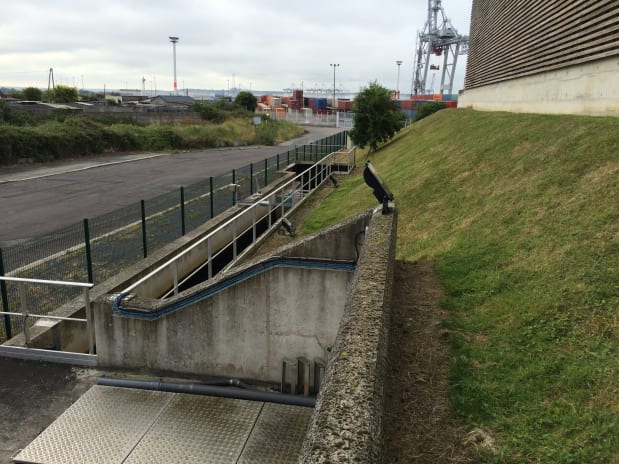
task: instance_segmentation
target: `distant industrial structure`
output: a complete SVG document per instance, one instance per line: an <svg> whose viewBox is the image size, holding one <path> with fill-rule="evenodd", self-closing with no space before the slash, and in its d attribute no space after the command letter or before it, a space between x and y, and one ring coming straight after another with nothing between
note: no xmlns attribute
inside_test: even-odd
<svg viewBox="0 0 619 464"><path fill-rule="evenodd" d="M506 2L502 0L473 0L470 37L470 48L464 90L460 95L458 107L468 107L481 110L568 114L619 115L619 1L615 0L584 1L580 0L564 0L560 2L550 2L543 0L532 0L524 2Z"/></svg>
<svg viewBox="0 0 619 464"><path fill-rule="evenodd" d="M423 31L418 33L414 64L414 73L411 91L411 95L430 94L435 92L427 87L427 78L429 69L439 70L440 66L430 65L430 59L432 55L443 57L440 87L438 94L452 94L455 71L459 55L465 55L468 50L468 36L459 34L457 30L446 16L440 0L428 0L428 16Z"/></svg>

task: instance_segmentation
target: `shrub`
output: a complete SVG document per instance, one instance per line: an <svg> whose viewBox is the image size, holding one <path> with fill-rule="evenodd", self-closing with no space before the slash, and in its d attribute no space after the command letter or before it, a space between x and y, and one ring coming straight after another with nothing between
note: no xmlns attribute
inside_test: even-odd
<svg viewBox="0 0 619 464"><path fill-rule="evenodd" d="M424 102L420 107L415 118L415 122L416 121L420 120L440 110L445 108L445 103L441 102Z"/></svg>

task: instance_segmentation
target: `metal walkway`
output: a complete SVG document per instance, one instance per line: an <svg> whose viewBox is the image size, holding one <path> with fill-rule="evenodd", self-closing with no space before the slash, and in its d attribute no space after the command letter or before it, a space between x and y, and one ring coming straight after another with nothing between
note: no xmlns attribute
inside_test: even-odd
<svg viewBox="0 0 619 464"><path fill-rule="evenodd" d="M261 464L296 463L313 412L310 408L214 397L110 387L97 385L93 387L13 459L18 463L57 464L80 463L98 464L181 463L248 463Z"/></svg>

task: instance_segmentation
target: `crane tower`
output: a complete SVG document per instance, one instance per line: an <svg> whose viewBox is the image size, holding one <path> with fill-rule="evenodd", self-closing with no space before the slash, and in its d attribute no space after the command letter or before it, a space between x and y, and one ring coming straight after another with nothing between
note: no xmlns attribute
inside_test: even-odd
<svg viewBox="0 0 619 464"><path fill-rule="evenodd" d="M460 35L445 14L442 4L442 0L428 0L428 17L423 30L418 33L414 64L414 72L411 93L415 95L431 93L426 87L426 82L429 69L439 70L440 66L430 65L430 55L443 56L442 73L440 88L440 93L452 94L453 82L458 56L467 54L469 39L467 35Z"/></svg>

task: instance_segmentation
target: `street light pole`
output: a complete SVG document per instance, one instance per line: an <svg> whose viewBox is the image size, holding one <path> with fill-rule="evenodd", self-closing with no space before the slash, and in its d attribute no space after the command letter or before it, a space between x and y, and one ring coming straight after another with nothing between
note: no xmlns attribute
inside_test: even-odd
<svg viewBox="0 0 619 464"><path fill-rule="evenodd" d="M399 100L400 94L399 88L400 72L400 67L403 62L404 61L398 60L396 61L397 67L397 76L396 95Z"/></svg>
<svg viewBox="0 0 619 464"><path fill-rule="evenodd" d="M331 67L333 67L333 105L332 103L333 108L336 108L336 85L335 74L336 68L340 66L340 64L330 64Z"/></svg>
<svg viewBox="0 0 619 464"><path fill-rule="evenodd" d="M176 96L177 94L177 82L176 61L176 44L179 40L179 38L177 37L170 36L169 38L171 43L173 44L173 60L174 82L174 92Z"/></svg>

